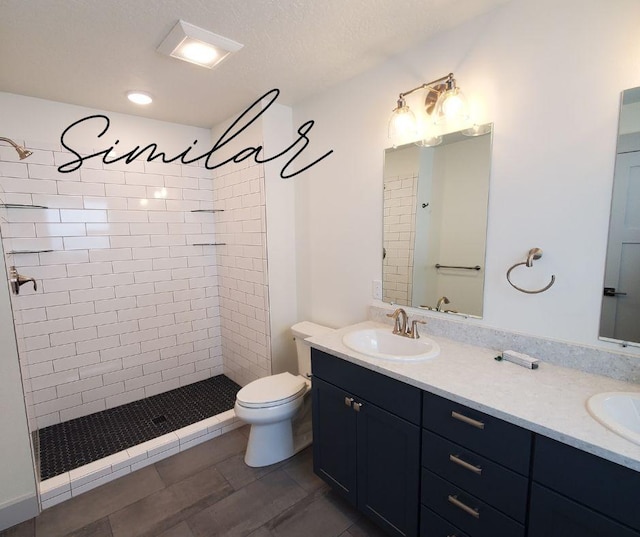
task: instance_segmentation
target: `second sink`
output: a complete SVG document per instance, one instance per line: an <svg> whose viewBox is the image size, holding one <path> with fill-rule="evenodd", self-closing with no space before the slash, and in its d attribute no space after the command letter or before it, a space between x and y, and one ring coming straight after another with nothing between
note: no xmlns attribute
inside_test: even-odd
<svg viewBox="0 0 640 537"><path fill-rule="evenodd" d="M422 337L414 339L393 334L391 329L365 329L349 332L343 336L343 343L351 349L371 357L390 360L407 361L416 361L429 359L438 356L440 352L440 347L436 342L428 338Z"/></svg>
<svg viewBox="0 0 640 537"><path fill-rule="evenodd" d="M640 392L607 392L597 394L589 398L587 402L587 408L592 416L608 428L623 437L637 444L640 444Z"/></svg>

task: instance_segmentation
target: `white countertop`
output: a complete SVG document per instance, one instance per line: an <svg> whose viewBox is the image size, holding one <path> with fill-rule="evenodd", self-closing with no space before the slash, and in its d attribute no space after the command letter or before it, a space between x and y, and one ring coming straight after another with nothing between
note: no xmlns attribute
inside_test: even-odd
<svg viewBox="0 0 640 537"><path fill-rule="evenodd" d="M470 407L638 471L640 471L640 446L617 435L592 418L586 408L586 402L590 396L600 392L615 391L640 392L640 385L544 363L544 357L537 356L541 361L538 369L531 370L509 362L495 360L496 351L425 334L439 344L441 351L439 357L419 362L400 362L372 358L347 348L342 342L344 334L353 330L368 328L390 328L389 325L367 321L305 340L313 347L343 359Z"/></svg>

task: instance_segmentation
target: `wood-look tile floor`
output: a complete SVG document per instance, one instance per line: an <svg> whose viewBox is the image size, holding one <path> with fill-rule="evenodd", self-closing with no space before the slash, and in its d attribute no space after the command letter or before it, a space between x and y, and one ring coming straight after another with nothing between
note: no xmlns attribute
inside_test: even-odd
<svg viewBox="0 0 640 537"><path fill-rule="evenodd" d="M249 468L243 462L249 428L243 427L123 477L44 511L38 517L0 533L0 537L192 537L225 536L278 537L384 537L384 533L331 491L325 483L313 474L311 447L288 460L265 468Z"/></svg>

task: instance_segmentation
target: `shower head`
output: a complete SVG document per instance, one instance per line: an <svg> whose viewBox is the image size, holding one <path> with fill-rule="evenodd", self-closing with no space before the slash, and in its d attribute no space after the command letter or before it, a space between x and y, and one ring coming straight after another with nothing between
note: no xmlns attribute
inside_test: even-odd
<svg viewBox="0 0 640 537"><path fill-rule="evenodd" d="M21 146L12 140L8 138L4 137L0 137L0 141L3 141L8 143L14 147L18 154L20 159L22 160L30 156L33 152Z"/></svg>

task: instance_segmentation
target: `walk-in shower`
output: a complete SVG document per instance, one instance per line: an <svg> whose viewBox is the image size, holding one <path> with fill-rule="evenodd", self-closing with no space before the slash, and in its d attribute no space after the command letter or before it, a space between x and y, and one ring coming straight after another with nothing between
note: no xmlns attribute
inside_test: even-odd
<svg viewBox="0 0 640 537"><path fill-rule="evenodd" d="M31 277L38 286L25 285L11 298L29 427L32 434L42 507L46 508L138 468L240 426L232 409L239 386L271 373L263 165L246 164L214 174L202 166L137 162L85 167L72 174L59 174L55 165L68 157L61 146L44 135L20 143L0 136L0 141L15 148L20 161L11 150L0 152L1 237L6 266Z"/></svg>

